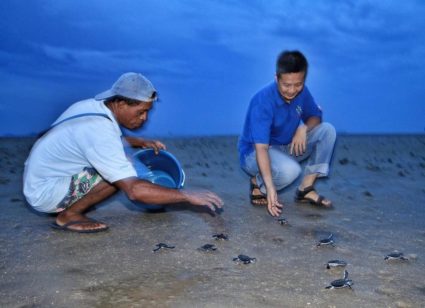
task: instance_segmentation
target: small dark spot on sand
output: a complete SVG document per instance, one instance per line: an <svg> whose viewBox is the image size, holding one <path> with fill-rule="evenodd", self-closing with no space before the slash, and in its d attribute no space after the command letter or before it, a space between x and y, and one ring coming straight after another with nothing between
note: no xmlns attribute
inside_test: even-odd
<svg viewBox="0 0 425 308"><path fill-rule="evenodd" d="M284 239L280 238L274 238L272 239L273 243L278 244L280 244L284 242Z"/></svg>
<svg viewBox="0 0 425 308"><path fill-rule="evenodd" d="M207 168L211 168L210 167L208 163L205 163L205 167Z"/></svg>
<svg viewBox="0 0 425 308"><path fill-rule="evenodd" d="M375 291L377 294L384 295L391 295L393 293L392 290L388 290L383 288L377 288L379 289L375 289Z"/></svg>
<svg viewBox="0 0 425 308"><path fill-rule="evenodd" d="M392 164L393 162L391 158L388 158L387 161Z"/></svg>
<svg viewBox="0 0 425 308"><path fill-rule="evenodd" d="M416 156L413 152L409 152L409 153L411 157L415 157Z"/></svg>
<svg viewBox="0 0 425 308"><path fill-rule="evenodd" d="M0 178L0 185L7 184L11 181L10 180L5 178Z"/></svg>
<svg viewBox="0 0 425 308"><path fill-rule="evenodd" d="M342 158L344 159L340 159L339 162L341 165L345 165L349 163L349 160L346 158Z"/></svg>
<svg viewBox="0 0 425 308"><path fill-rule="evenodd" d="M417 287L417 290L423 295L425 295L425 286L420 286L422 287Z"/></svg>
<svg viewBox="0 0 425 308"><path fill-rule="evenodd" d="M425 169L425 163L419 163L419 166L424 169Z"/></svg>
<svg viewBox="0 0 425 308"><path fill-rule="evenodd" d="M405 177L405 173L403 171L399 171L398 174L400 177Z"/></svg>
<svg viewBox="0 0 425 308"><path fill-rule="evenodd" d="M323 218L323 215L319 214L311 213L312 214L307 214L303 216L307 218L310 219L318 219Z"/></svg>
<svg viewBox="0 0 425 308"><path fill-rule="evenodd" d="M369 164L365 167L369 170L372 171L377 172L381 170L380 167L372 164Z"/></svg>
<svg viewBox="0 0 425 308"><path fill-rule="evenodd" d="M68 268L70 269L66 269L66 273L71 274L84 274L85 272L84 270L77 268Z"/></svg>
<svg viewBox="0 0 425 308"><path fill-rule="evenodd" d="M204 172L200 173L203 175L201 176L208 177L208 175Z"/></svg>
<svg viewBox="0 0 425 308"><path fill-rule="evenodd" d="M368 197L373 197L372 193L368 191L364 191L363 194L364 195Z"/></svg>
<svg viewBox="0 0 425 308"><path fill-rule="evenodd" d="M403 168L403 166L399 163L398 163L395 165L399 168Z"/></svg>
<svg viewBox="0 0 425 308"><path fill-rule="evenodd" d="M21 199L17 198L11 198L10 201L13 202L18 202L23 201Z"/></svg>

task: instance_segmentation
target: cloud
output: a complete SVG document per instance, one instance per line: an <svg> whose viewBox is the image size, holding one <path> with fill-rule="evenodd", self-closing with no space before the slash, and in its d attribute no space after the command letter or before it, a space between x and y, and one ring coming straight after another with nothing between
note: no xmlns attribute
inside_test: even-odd
<svg viewBox="0 0 425 308"><path fill-rule="evenodd" d="M18 1L6 0L0 2L0 40L2 44L0 51L0 75L9 80L1 86L0 92L14 99L31 101L37 95L40 102L46 101L41 96L49 95L49 100L43 108L63 108L53 104L57 101L70 102L79 94L91 94L108 86L120 74L126 71L140 71L151 79L165 98L180 103L168 111L189 113L195 110L198 123L202 123L210 115L222 120L224 110L235 119L231 125L240 126L238 117L246 107L246 102L257 88L272 78L275 56L283 49L301 49L312 64L308 83L322 101L341 100L348 104L361 94L363 104L387 99L397 86L403 88L403 101L407 93L414 97L423 97L422 80L425 57L425 3L421 1L370 1L366 0L310 1L272 0L268 1L220 0L197 1L193 0L170 1L166 0L125 0L117 1L89 0L80 2L48 0ZM0 105L2 112L12 109L12 105ZM22 91L22 84L33 82ZM193 128L175 128L185 132ZM207 108L209 115L200 114ZM336 118L340 109L335 109Z"/></svg>

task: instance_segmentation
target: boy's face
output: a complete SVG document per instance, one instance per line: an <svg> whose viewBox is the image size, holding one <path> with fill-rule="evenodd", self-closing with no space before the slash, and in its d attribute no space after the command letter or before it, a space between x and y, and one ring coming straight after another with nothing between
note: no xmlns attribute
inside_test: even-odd
<svg viewBox="0 0 425 308"><path fill-rule="evenodd" d="M304 86L305 76L305 72L298 72L296 73L290 73L280 74L280 76L276 76L276 79L278 86L279 91L282 96L286 102L290 103L290 101L294 99L302 90Z"/></svg>

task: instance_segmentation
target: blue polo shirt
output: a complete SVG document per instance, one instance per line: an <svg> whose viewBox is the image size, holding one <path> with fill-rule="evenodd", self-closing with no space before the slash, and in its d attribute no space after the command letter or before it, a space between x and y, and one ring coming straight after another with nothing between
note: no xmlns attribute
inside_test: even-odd
<svg viewBox="0 0 425 308"><path fill-rule="evenodd" d="M289 144L292 140L294 134L301 121L306 122L308 118L314 116L322 118L322 111L315 102L306 85L301 92L289 103L285 102L280 93L276 80L258 92L251 100L245 120L242 134L239 139L238 148L240 161L243 162L245 156L251 153L254 149L254 144L285 145Z"/></svg>

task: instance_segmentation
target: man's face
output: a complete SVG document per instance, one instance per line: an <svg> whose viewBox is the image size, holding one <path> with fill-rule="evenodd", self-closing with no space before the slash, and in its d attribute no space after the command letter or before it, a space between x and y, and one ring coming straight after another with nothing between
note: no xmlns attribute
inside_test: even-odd
<svg viewBox="0 0 425 308"><path fill-rule="evenodd" d="M142 126L144 122L146 122L148 118L148 113L152 107L153 102L145 102L135 105L129 105L122 101L118 104L118 109L116 113L117 118L119 123L125 127L129 129L136 129Z"/></svg>
<svg viewBox="0 0 425 308"><path fill-rule="evenodd" d="M300 72L296 73L286 73L276 77L277 82L279 91L282 96L285 100L285 101L289 102L297 96L302 90L304 85L305 77L305 72Z"/></svg>

